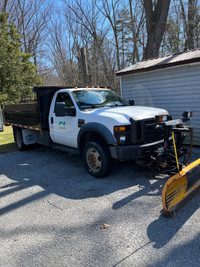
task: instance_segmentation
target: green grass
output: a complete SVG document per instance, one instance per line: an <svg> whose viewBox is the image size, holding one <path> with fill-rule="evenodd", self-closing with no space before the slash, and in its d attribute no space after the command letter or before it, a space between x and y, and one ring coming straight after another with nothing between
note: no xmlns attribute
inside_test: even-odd
<svg viewBox="0 0 200 267"><path fill-rule="evenodd" d="M0 132L0 154L14 151L16 150L16 146L14 141L12 127L10 126L4 126L4 131L2 132Z"/></svg>

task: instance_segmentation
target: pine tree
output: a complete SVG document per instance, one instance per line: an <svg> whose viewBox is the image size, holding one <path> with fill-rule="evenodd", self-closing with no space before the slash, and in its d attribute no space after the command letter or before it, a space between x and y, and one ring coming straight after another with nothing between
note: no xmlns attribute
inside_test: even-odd
<svg viewBox="0 0 200 267"><path fill-rule="evenodd" d="M15 28L14 24L8 24L8 13L1 13L0 16L0 104L11 103L15 103L23 101L28 98L32 97L32 86L38 85L42 83L36 72L36 68L31 61L32 56L26 53L22 53L20 50L21 43L20 42L20 37Z"/></svg>

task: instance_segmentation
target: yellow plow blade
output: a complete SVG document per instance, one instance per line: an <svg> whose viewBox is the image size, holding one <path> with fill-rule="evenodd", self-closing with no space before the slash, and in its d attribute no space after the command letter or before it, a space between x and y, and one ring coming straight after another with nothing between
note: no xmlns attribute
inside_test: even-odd
<svg viewBox="0 0 200 267"><path fill-rule="evenodd" d="M196 194L197 194L200 189L200 159L199 159L194 162L190 164L177 174L171 177L166 183L163 188L162 195L162 202L164 211L163 216L168 217L174 217L183 205L184 205Z"/></svg>

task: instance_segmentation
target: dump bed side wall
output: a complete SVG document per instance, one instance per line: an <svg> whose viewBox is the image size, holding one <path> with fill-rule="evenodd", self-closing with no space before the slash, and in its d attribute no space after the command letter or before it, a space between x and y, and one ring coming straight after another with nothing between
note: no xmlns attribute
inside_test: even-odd
<svg viewBox="0 0 200 267"><path fill-rule="evenodd" d="M40 119L38 105L37 103L28 103L26 104L19 104L5 105L4 114L4 122L7 123L11 123L24 125L34 127L40 127Z"/></svg>
<svg viewBox="0 0 200 267"><path fill-rule="evenodd" d="M54 94L57 90L66 88L68 87L60 86L42 86L40 87L35 87L33 88L33 92L35 92L37 96L37 102L33 103L22 104L18 104L6 105L4 115L5 119L5 123L11 123L20 124L33 127L39 128L43 130L49 130L49 123L48 121L49 111L52 99Z"/></svg>

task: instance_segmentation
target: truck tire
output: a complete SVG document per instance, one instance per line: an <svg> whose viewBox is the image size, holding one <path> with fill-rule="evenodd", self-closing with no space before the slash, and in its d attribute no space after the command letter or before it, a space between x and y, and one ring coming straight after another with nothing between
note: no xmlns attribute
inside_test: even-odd
<svg viewBox="0 0 200 267"><path fill-rule="evenodd" d="M111 168L111 159L109 151L107 145L102 142L98 141L99 142L93 141L89 141L85 146L83 152L83 156L84 164L89 174L97 178L102 178L106 176L109 172Z"/></svg>
<svg viewBox="0 0 200 267"><path fill-rule="evenodd" d="M27 146L24 144L23 139L22 133L22 129L17 127L13 127L14 138L16 145L18 149L18 150L22 151L26 150Z"/></svg>

